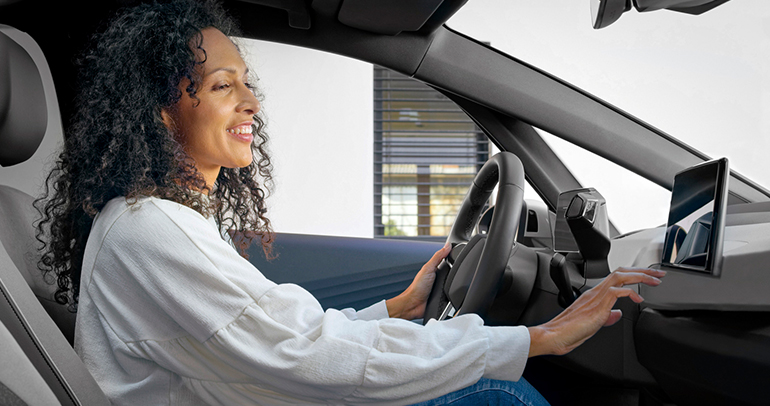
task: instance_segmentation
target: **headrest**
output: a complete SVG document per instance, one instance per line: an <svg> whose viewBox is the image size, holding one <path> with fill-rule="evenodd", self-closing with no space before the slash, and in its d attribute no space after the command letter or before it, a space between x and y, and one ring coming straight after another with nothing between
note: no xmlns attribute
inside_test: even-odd
<svg viewBox="0 0 770 406"><path fill-rule="evenodd" d="M48 112L43 84L40 71L30 55L20 44L0 30L0 165L5 167L17 164L25 161L33 155L39 146L46 132L48 121Z"/></svg>

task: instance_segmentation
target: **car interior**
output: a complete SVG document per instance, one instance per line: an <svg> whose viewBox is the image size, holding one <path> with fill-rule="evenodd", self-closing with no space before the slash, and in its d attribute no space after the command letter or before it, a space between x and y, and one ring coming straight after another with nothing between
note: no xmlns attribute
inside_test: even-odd
<svg viewBox="0 0 770 406"><path fill-rule="evenodd" d="M456 103L500 150L478 173L448 237L454 249L439 271L425 318L443 319L468 312L478 313L491 325L535 325L547 321L617 267L659 267L668 271L664 284L654 288L639 287L645 302L618 301L624 317L566 356L538 357L529 361L524 376L554 405L763 405L770 396L766 382L770 372L770 276L763 267L770 258L770 192L723 164L713 174L693 175L711 158L647 123L554 76L444 25L468 0L371 1L357 0L224 0L225 8L238 20L244 37L320 50L386 67L429 85ZM20 190L12 171L15 167L44 179L47 165L73 114L77 75L72 60L118 9L135 4L136 0L95 1L86 12L68 2L52 2L40 13L41 2L32 0L0 0L0 251L0 328L2 364L15 366L0 368L0 404L106 405L110 403L72 348L75 314L53 300L53 287L37 268L39 243L34 235L35 197ZM275 241L278 259L267 262L258 246L250 248L250 262L276 283L293 282L310 291L325 308L363 307L400 293L442 243L278 233ZM541 129L615 163L683 197L669 214L669 224L620 235L608 217L601 191L580 183L535 129ZM525 181L534 187L546 207L528 206L520 192ZM674 181L681 176L698 176L697 191L691 182ZM499 189L487 212L484 206L496 185ZM702 208L705 202L713 204L707 212L684 210Z"/></svg>

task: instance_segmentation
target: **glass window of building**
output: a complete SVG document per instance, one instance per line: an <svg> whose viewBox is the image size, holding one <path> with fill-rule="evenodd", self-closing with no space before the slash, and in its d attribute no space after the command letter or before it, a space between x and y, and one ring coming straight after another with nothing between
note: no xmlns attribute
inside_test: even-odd
<svg viewBox="0 0 770 406"><path fill-rule="evenodd" d="M448 234L458 209L477 171L490 156L490 143L484 134L463 111L444 95L422 83L390 70L374 66L374 236L381 238L417 238L441 240Z"/></svg>

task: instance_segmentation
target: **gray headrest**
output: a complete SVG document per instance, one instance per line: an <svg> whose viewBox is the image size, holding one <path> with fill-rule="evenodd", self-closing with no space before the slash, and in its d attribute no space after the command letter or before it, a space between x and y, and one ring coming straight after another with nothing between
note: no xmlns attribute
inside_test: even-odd
<svg viewBox="0 0 770 406"><path fill-rule="evenodd" d="M28 52L19 44L0 30L0 166L10 166L23 162L31 157L39 146L46 132L48 121L48 115L45 95L41 76L37 66Z"/></svg>

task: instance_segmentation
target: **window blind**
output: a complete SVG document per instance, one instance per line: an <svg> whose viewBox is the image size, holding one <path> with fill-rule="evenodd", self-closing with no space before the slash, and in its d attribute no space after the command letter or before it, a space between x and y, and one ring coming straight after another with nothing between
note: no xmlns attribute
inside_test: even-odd
<svg viewBox="0 0 770 406"><path fill-rule="evenodd" d="M374 66L374 236L382 238L415 238L441 240L448 234L457 211L475 174L489 157L489 140L463 111L445 96L421 82L387 69Z"/></svg>

